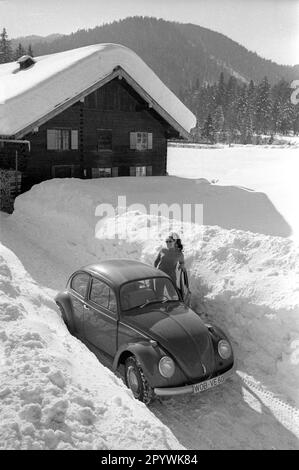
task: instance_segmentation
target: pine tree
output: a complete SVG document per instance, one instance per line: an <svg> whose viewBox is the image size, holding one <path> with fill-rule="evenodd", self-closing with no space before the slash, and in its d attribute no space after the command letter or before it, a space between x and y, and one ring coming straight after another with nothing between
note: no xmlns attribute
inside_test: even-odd
<svg viewBox="0 0 299 470"><path fill-rule="evenodd" d="M22 45L23 44L19 43L17 49L15 51L14 55L14 59L17 60L21 57L26 54L25 50Z"/></svg>
<svg viewBox="0 0 299 470"><path fill-rule="evenodd" d="M266 76L258 86L256 91L255 102L255 128L257 132L265 134L269 133L271 126L271 119L272 103L270 93L270 85Z"/></svg>
<svg viewBox="0 0 299 470"><path fill-rule="evenodd" d="M5 28L4 27L0 36L0 63L5 63L9 62L13 60L13 56L11 47L10 42L8 39L8 35Z"/></svg>
<svg viewBox="0 0 299 470"><path fill-rule="evenodd" d="M223 72L221 72L218 84L217 89L215 100L215 102L217 106L222 106L222 108L225 104L225 99L226 87L224 79L224 75Z"/></svg>
<svg viewBox="0 0 299 470"><path fill-rule="evenodd" d="M272 123L273 131L282 133L287 134L291 130L293 130L293 123L295 116L295 110L294 106L291 102L291 96L292 90L290 87L289 83L284 80L280 80L277 84L272 87L271 93L273 102L272 113Z"/></svg>
<svg viewBox="0 0 299 470"><path fill-rule="evenodd" d="M34 57L32 48L31 44L29 44L27 54L32 57Z"/></svg>
<svg viewBox="0 0 299 470"><path fill-rule="evenodd" d="M297 104L296 106L295 104L294 111L293 125L293 129L294 135L298 135L299 133L299 104Z"/></svg>
<svg viewBox="0 0 299 470"><path fill-rule="evenodd" d="M276 133L280 132L281 124L282 103L281 97L278 96L273 103L272 110L271 129L273 133Z"/></svg>
<svg viewBox="0 0 299 470"><path fill-rule="evenodd" d="M237 108L238 106L237 118L238 124L238 128L241 134L241 143L246 144L251 143L252 137L252 116L249 104L249 93L246 85L244 85L239 98Z"/></svg>
<svg viewBox="0 0 299 470"><path fill-rule="evenodd" d="M202 132L202 137L206 138L207 139L212 143L214 142L214 130L213 121L210 113L207 117L206 122L205 120Z"/></svg>
<svg viewBox="0 0 299 470"><path fill-rule="evenodd" d="M232 105L232 103L236 100L237 96L237 89L238 89L236 77L231 76L230 77L227 84L225 92L225 108L226 108Z"/></svg>
<svg viewBox="0 0 299 470"><path fill-rule="evenodd" d="M217 139L217 141L223 140L222 139L222 134L224 127L224 120L225 122L224 116L223 109L221 105L218 105L212 117L213 123L213 127L215 131Z"/></svg>
<svg viewBox="0 0 299 470"><path fill-rule="evenodd" d="M230 76L226 87L225 100L225 109L224 113L225 121L225 130L229 135L229 141L231 140L231 136L235 135L238 130L238 120L237 116L238 110L238 103L239 91L237 82L236 77Z"/></svg>
<svg viewBox="0 0 299 470"><path fill-rule="evenodd" d="M283 135L287 135L289 133L293 126L293 122L295 115L294 111L294 106L291 102L290 100L285 102L282 108L280 118L280 126L279 130Z"/></svg>

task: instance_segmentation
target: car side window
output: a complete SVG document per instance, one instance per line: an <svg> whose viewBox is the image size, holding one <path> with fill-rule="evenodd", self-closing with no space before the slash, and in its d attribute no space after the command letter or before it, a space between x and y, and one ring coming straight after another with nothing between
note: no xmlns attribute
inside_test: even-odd
<svg viewBox="0 0 299 470"><path fill-rule="evenodd" d="M117 314L117 305L115 293L113 291L108 285L98 279L92 278L92 284L89 299L98 305L108 309Z"/></svg>
<svg viewBox="0 0 299 470"><path fill-rule="evenodd" d="M90 276L86 273L78 273L72 278L71 283L71 288L76 292L83 297L85 297L87 290Z"/></svg>

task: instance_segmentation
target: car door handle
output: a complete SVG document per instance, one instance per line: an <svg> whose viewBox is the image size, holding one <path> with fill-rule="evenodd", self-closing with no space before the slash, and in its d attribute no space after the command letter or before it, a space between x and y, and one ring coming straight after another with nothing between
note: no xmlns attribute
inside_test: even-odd
<svg viewBox="0 0 299 470"><path fill-rule="evenodd" d="M85 303L83 306L84 309L89 310L89 308Z"/></svg>

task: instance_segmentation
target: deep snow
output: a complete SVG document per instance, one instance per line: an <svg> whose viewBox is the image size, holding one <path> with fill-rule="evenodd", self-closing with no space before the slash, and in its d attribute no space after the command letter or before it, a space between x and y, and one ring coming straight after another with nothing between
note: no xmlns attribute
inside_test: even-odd
<svg viewBox="0 0 299 470"><path fill-rule="evenodd" d="M2 412L1 445L14 448L165 448L214 449L298 449L299 425L298 367L299 361L299 276L299 248L290 238L274 236L281 228L281 219L276 210L268 212L272 202L266 195L238 187L214 185L207 181L168 177L103 179L86 181L71 179L46 181L17 199L14 215L0 215L0 239L7 248L1 248L1 288L4 292L0 339L1 362L4 372L0 393ZM190 274L194 308L208 321L216 323L227 331L233 343L237 360L237 374L221 387L201 395L171 398L155 403L148 409L133 400L130 393L114 375L100 364L84 345L68 334L52 301L56 292L64 287L68 275L80 266L97 260L116 256L140 259L151 263L170 229L170 220L136 210L117 214L117 221L107 217L100 222L95 212L99 203L116 203L119 194L127 195L127 205L138 202L148 208L149 202L175 202L204 203L204 226L173 222L172 229L182 233L187 267ZM234 227L239 222L244 227L255 227L255 232ZM112 238L115 227L119 230L119 239ZM247 222L243 212L249 207ZM161 420L159 424L151 411ZM178 155L184 158L185 150Z"/></svg>
<svg viewBox="0 0 299 470"><path fill-rule="evenodd" d="M169 430L157 420L143 404L134 400L131 393L114 374L102 366L95 356L77 339L70 335L53 305L53 300L30 276L14 253L0 244L0 359L1 371L0 394L0 449L169 449L182 447Z"/></svg>
<svg viewBox="0 0 299 470"><path fill-rule="evenodd" d="M182 149L173 147L168 147L168 164L167 169L169 174L187 178L204 178L217 181L217 185L226 186L236 186L241 189L249 191L262 192L253 194L259 200L247 208L247 203L245 197L244 212L241 219L245 219L248 213L248 225L254 221L255 224L260 212L264 225L268 223L268 231L260 231L271 235L290 236L295 240L299 242L299 226L298 209L299 191L298 178L299 170L298 147L298 137L287 137L295 145L277 146L243 146L199 149L189 148ZM255 226L249 227L244 229L260 232L259 228ZM230 217L231 209L227 208L225 212ZM244 228L234 225L230 226L236 228ZM261 202L264 206L260 211ZM237 224L241 223L238 217ZM263 202L261 193L264 198Z"/></svg>

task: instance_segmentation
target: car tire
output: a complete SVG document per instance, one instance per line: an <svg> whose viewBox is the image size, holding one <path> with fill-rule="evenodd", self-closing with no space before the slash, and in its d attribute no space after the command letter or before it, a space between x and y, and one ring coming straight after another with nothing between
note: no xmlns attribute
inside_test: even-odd
<svg viewBox="0 0 299 470"><path fill-rule="evenodd" d="M73 329L69 322L68 321L66 313L64 309L61 304L57 303L57 305L61 313L63 321L65 324L68 330L72 335L73 333Z"/></svg>
<svg viewBox="0 0 299 470"><path fill-rule="evenodd" d="M141 366L135 356L131 356L126 360L125 367L125 380L126 384L133 394L135 398L141 401L147 405L153 401L155 397L153 388L149 384L145 377Z"/></svg>

